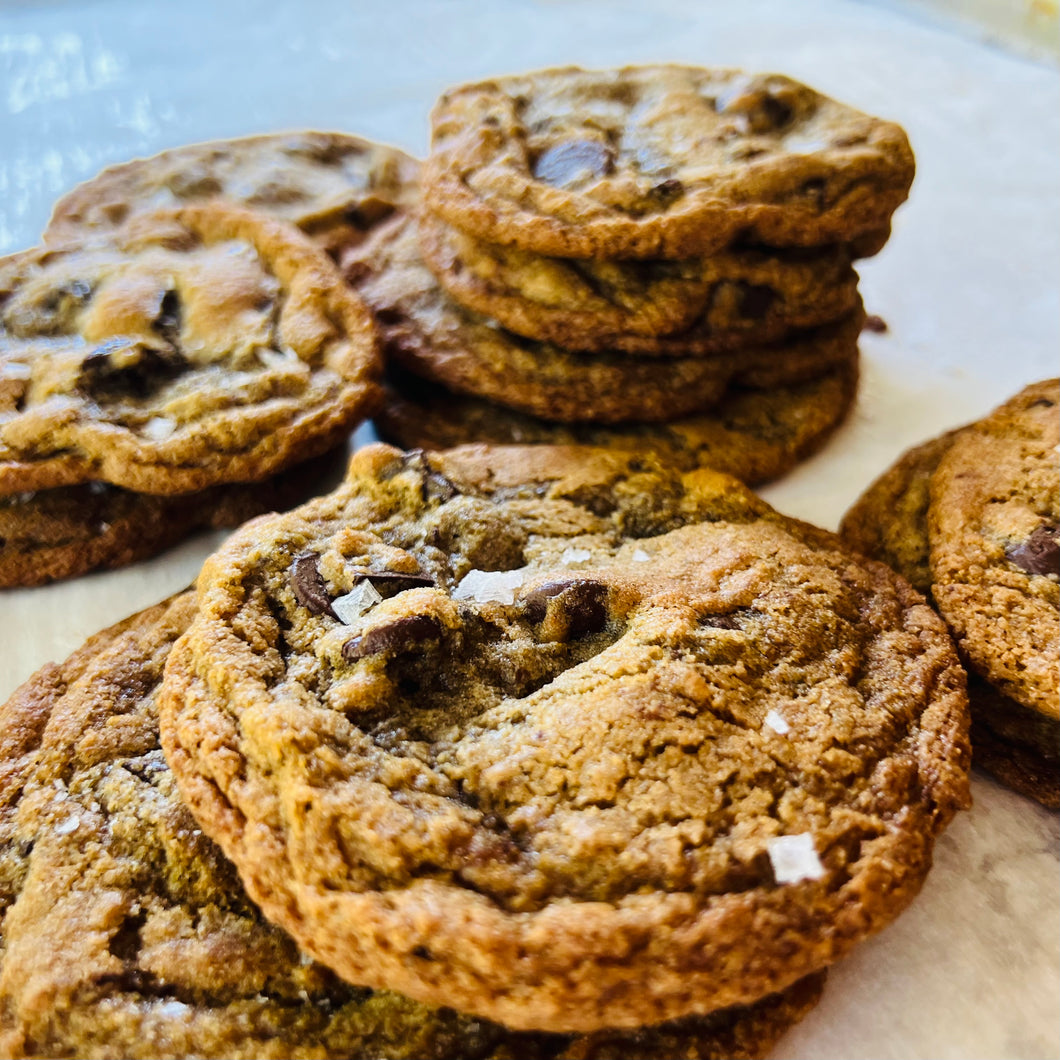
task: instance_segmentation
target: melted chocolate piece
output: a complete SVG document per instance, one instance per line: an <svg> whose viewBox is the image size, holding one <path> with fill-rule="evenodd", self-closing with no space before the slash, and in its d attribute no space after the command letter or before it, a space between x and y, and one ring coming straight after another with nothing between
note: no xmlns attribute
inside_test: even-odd
<svg viewBox="0 0 1060 1060"><path fill-rule="evenodd" d="M1007 559L1030 575L1060 575L1060 526L1043 524L1036 528L1025 542L1007 547L1005 553Z"/></svg>
<svg viewBox="0 0 1060 1060"><path fill-rule="evenodd" d="M735 630L740 628L738 623L730 615L722 614L704 615L699 621L701 625L704 625L709 627L730 630Z"/></svg>
<svg viewBox="0 0 1060 1060"><path fill-rule="evenodd" d="M608 615L606 604L608 591L605 585L589 579L564 579L544 583L527 593L523 600L526 617L536 623L548 621L549 625L556 624L555 639L574 639L601 631L607 625Z"/></svg>
<svg viewBox="0 0 1060 1060"><path fill-rule="evenodd" d="M118 396L125 394L143 398L187 368L187 363L181 354L171 349L158 349L124 338L118 337L101 344L86 355L82 362L77 385L86 392Z"/></svg>
<svg viewBox="0 0 1060 1060"><path fill-rule="evenodd" d="M605 176L613 170L615 161L615 151L607 145L595 140L565 140L551 147L537 158L533 171L535 178L551 185L561 187Z"/></svg>
<svg viewBox="0 0 1060 1060"><path fill-rule="evenodd" d="M414 615L398 618L389 623L378 626L350 639L342 647L343 658L349 663L369 656L387 653L393 654L403 652L415 647L425 641L438 638L442 632L438 620L428 615Z"/></svg>
<svg viewBox="0 0 1060 1060"><path fill-rule="evenodd" d="M433 469L430 464L423 449L416 448L407 452L402 459L402 467L414 469L419 472L422 482L422 496L425 501L435 499L443 503L460 493L459 489L443 475Z"/></svg>
<svg viewBox="0 0 1060 1060"><path fill-rule="evenodd" d="M314 614L326 614L334 618L339 619L332 607L331 600L322 577L318 570L319 554L314 552L305 552L296 557L292 563L289 572L291 586L298 603Z"/></svg>
<svg viewBox="0 0 1060 1060"><path fill-rule="evenodd" d="M432 576L421 573L408 573L385 570L381 571L368 568L356 567L351 572L355 582L364 579L371 581L375 587L380 588L375 582L388 582L394 591L391 595L416 587L435 587L437 582Z"/></svg>

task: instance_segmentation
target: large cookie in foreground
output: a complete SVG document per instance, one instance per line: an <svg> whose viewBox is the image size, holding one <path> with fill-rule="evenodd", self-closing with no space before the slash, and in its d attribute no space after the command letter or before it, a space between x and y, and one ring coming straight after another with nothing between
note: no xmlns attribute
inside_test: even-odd
<svg viewBox="0 0 1060 1060"><path fill-rule="evenodd" d="M227 482L254 481L334 447L370 412L378 394L379 354L374 326L364 304L345 286L329 257L291 225L222 204L210 204L136 217L110 241L31 250L0 261L0 494L101 480L146 494L188 492Z"/></svg>
<svg viewBox="0 0 1060 1060"><path fill-rule="evenodd" d="M126 222L133 214L220 199L296 224L334 255L359 242L372 227L395 210L409 208L418 198L419 162L396 148L342 133L305 131L263 135L188 145L110 167L70 191L56 203L42 240L52 245L112 231Z"/></svg>
<svg viewBox="0 0 1060 1060"><path fill-rule="evenodd" d="M867 116L780 74L748 75L736 70L659 65L594 71L559 68L456 87L441 97L432 114L432 149L424 168L423 193L427 207L451 224L488 241L557 257L681 259L715 253L745 239L775 246L812 246L848 242L888 227L891 214L906 197L914 175L914 160L906 135L898 125Z"/></svg>
<svg viewBox="0 0 1060 1060"><path fill-rule="evenodd" d="M734 479L705 470L682 475L648 458L578 448L477 448L427 455L373 445L353 457L344 487L285 516L255 520L208 561L198 583L200 613L167 662L160 712L164 748L188 805L237 866L250 895L307 950L351 981L383 986L527 1029L631 1027L752 1001L828 964L897 915L915 895L930 865L934 837L968 798L965 678L942 622L902 578L843 549L835 536L781 516Z"/></svg>
<svg viewBox="0 0 1060 1060"><path fill-rule="evenodd" d="M905 453L865 491L843 518L840 533L853 547L892 566L933 600L939 591L958 605L978 599L979 620L992 613L986 640L981 625L978 653L1025 660L1014 669L1021 685L1036 675L1055 679L1057 551L1039 525L1055 526L1057 487L1055 437L1060 392L1055 381L1032 385L982 421L933 439ZM1056 694L1042 686L1031 696L1015 682L993 684L988 663L976 662L974 637L971 646L966 636L959 642L972 669L969 681L974 761L1007 785L1049 807L1060 808L1060 720ZM941 559L949 564L953 582L940 587L932 566ZM953 558L958 543L976 555ZM949 474L940 480L937 473L944 462ZM994 595L993 612L982 602ZM1020 620L1033 615L1029 630ZM978 496L980 503L962 503Z"/></svg>
<svg viewBox="0 0 1060 1060"><path fill-rule="evenodd" d="M393 993L355 989L300 954L289 937L267 923L246 896L234 871L182 803L159 747L156 704L162 669L172 645L194 616L193 594L183 594L96 635L62 664L45 666L0 708L0 1049L5 1057L154 1058L213 1057L420 1060L646 1060L665 1055L700 1060L759 1057L818 1000L824 976L811 977L755 1006L627 1034L605 1033L581 1038L517 1033L444 1009L429 1009Z"/></svg>
<svg viewBox="0 0 1060 1060"><path fill-rule="evenodd" d="M683 471L706 466L732 475L753 486L780 477L821 447L846 416L855 399L858 375L856 362L803 384L762 391L731 390L711 411L665 423L603 425L554 423L519 413L478 398L453 393L436 384L390 367L384 404L374 419L382 438L405 446L438 449L467 443L591 445L635 452L651 452Z"/></svg>
<svg viewBox="0 0 1060 1060"><path fill-rule="evenodd" d="M346 257L346 276L377 317L387 358L419 375L466 394L485 398L524 413L559 422L600 423L670 420L714 407L731 385L768 389L799 383L856 361L863 314L858 300L854 310L830 325L793 333L786 341L699 356L658 358L617 352L579 353L522 338L471 312L465 311L448 297L421 259L414 218L402 217L383 225L372 239Z"/></svg>

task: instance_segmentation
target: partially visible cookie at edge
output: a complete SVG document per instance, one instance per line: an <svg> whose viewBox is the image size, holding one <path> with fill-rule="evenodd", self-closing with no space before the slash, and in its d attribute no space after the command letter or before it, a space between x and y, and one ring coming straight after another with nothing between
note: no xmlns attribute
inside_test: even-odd
<svg viewBox="0 0 1060 1060"><path fill-rule="evenodd" d="M429 1009L396 994L353 988L299 953L288 936L265 921L246 896L235 872L182 804L159 746L155 700L169 649L194 616L194 596L187 592L97 634L62 663L45 665L0 707L0 1052L9 1058L249 1058L342 1058L370 1056L386 1060L648 1060L663 1055L699 1060L759 1059L819 999L824 975L813 976L752 1007L626 1034L607 1033L578 1038L546 1034L520 1034L444 1009Z"/></svg>
<svg viewBox="0 0 1060 1060"><path fill-rule="evenodd" d="M295 131L191 144L109 167L65 194L55 205L42 241L52 245L117 230L134 214L219 199L296 224L334 256L360 242L368 231L393 211L408 208L417 200L420 163L399 149L341 132Z"/></svg>
<svg viewBox="0 0 1060 1060"><path fill-rule="evenodd" d="M289 224L223 204L209 204L135 217L122 231L100 242L40 248L2 259L0 273L0 494L101 480L140 492L176 494L232 481L254 481L327 450L344 440L377 401L380 364L377 333L367 308L345 284L328 256Z"/></svg>
<svg viewBox="0 0 1060 1060"><path fill-rule="evenodd" d="M260 483L228 484L186 494L167 496L136 493L100 482L0 496L0 587L29 587L76 576L98 569L112 569L156 555L197 530L232 528L263 512L284 510L325 490L344 465L346 446L332 452L294 466Z"/></svg>

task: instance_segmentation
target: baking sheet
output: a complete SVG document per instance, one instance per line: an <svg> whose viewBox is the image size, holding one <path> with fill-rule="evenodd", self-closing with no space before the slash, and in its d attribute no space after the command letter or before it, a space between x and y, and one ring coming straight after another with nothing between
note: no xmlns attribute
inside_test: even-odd
<svg viewBox="0 0 1060 1060"><path fill-rule="evenodd" d="M762 493L783 511L832 528L863 487L906 447L984 413L1029 382L1055 373L1060 334L1060 77L1055 69L908 18L894 10L839 0L747 0L730 6L693 0L559 0L264 3L188 0L178 5L116 0L0 4L0 253L34 244L57 195L107 164L195 140L303 127L333 128L391 142L422 156L426 149L428 108L446 86L479 77L571 62L587 66L669 61L783 71L860 108L902 122L918 155L918 178L883 253L860 267L866 307L886 319L888 332L863 336L864 376L857 408L823 453ZM897 922L834 969L822 1005L775 1050L777 1059L1036 1058L1060 1056L1060 818L977 775L974 810L960 816L938 845L935 868L918 900ZM0 696L5 696L42 663L62 658L96 630L187 585L219 535L203 535L153 561L40 589L0 592Z"/></svg>

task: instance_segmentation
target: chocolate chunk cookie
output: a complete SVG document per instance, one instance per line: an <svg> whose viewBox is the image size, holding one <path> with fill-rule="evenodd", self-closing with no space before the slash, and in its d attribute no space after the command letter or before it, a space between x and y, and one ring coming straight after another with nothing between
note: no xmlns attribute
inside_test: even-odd
<svg viewBox="0 0 1060 1060"><path fill-rule="evenodd" d="M856 362L806 383L760 391L732 390L711 411L663 423L603 425L555 423L524 415L481 399L455 393L390 366L385 401L374 421L383 438L402 445L439 449L471 442L502 444L582 444L638 452L651 451L677 468L713 467L753 485L780 477L820 448L845 417L854 402L858 375Z"/></svg>
<svg viewBox="0 0 1060 1060"><path fill-rule="evenodd" d="M196 530L234 527L263 512L286 509L324 491L330 479L340 477L346 453L345 447L310 461L306 461L260 483L225 485L187 494L164 496L135 493L99 482L0 497L0 587L34 586L101 568L116 568L158 554Z"/></svg>
<svg viewBox="0 0 1060 1060"><path fill-rule="evenodd" d="M1056 449L1058 383L1051 381L1029 387L982 421L913 448L874 482L845 516L839 532L854 548L890 564L933 600L947 599L944 618L956 611L955 635L973 672L969 681L974 761L1009 786L1051 808L1060 808L1060 720L1054 679L1057 648L1056 551L1047 527L1054 525L1057 502ZM1016 680L1003 681L1006 671L994 659L1017 661L1008 671ZM935 563L952 581L939 586Z"/></svg>
<svg viewBox="0 0 1060 1060"><path fill-rule="evenodd" d="M396 209L408 208L418 198L419 162L396 148L340 133L308 131L264 135L183 146L108 168L66 194L56 204L43 238L46 243L55 244L115 230L136 213L220 199L280 218L299 226L335 256L363 239L366 232Z"/></svg>
<svg viewBox="0 0 1060 1060"><path fill-rule="evenodd" d="M750 75L734 70L661 65L593 71L567 67L457 87L443 95L432 114L432 149L424 170L424 199L429 209L453 225L488 241L556 257L682 259L716 253L747 237L772 246L815 246L848 242L887 227L893 210L906 198L914 173L914 158L901 127L860 113L780 74Z"/></svg>
<svg viewBox="0 0 1060 1060"><path fill-rule="evenodd" d="M715 352L778 340L792 330L825 324L853 312L858 305L857 280L846 245L804 251L785 251L745 248L685 261L634 261L550 258L502 245L485 243L424 213L418 223L423 257L449 295L463 306L491 317L516 334L580 351L622 350L631 353L671 355ZM670 343L659 343L659 336L673 337Z"/></svg>
<svg viewBox="0 0 1060 1060"><path fill-rule="evenodd" d="M0 261L0 495L98 480L146 493L188 492L231 481L253 481L335 446L368 413L377 397L378 348L371 317L324 253L290 225L222 204L214 203L136 217L109 241L28 251Z"/></svg>
<svg viewBox="0 0 1060 1060"><path fill-rule="evenodd" d="M700 357L671 358L666 361L617 353L580 354L549 344L523 339L463 310L448 298L420 257L414 220L404 217L385 224L372 239L347 258L347 276L377 316L387 355L406 368L458 391L488 398L513 409L554 421L604 423L667 420L714 406L732 384L765 388L798 382L855 360L862 316L860 308L836 324L798 334L784 343Z"/></svg>
<svg viewBox="0 0 1060 1060"><path fill-rule="evenodd" d="M444 1009L429 1009L396 994L352 988L298 952L289 936L266 922L244 893L234 870L183 805L159 747L156 704L163 663L194 615L194 597L187 593L101 632L62 664L43 667L0 708L0 1051L5 1057L187 1057L322 1058L377 1057L386 1060L582 1060L679 1056L702 1060L760 1056L818 1000L823 977L812 977L755 1006L626 1034L606 1033L579 1038L548 1034L520 1034Z"/></svg>
<svg viewBox="0 0 1060 1060"><path fill-rule="evenodd" d="M683 475L642 455L531 446L422 454L373 445L353 457L344 487L285 516L257 520L208 560L199 581L199 614L167 661L161 707L163 746L188 805L237 866L251 896L308 951L351 981L387 987L526 1029L631 1027L755 1000L827 964L895 916L914 897L930 864L933 838L968 797L965 679L942 622L902 578L843 549L836 537L780 515L735 480L703 469Z"/></svg>
<svg viewBox="0 0 1060 1060"><path fill-rule="evenodd" d="M931 503L928 514L933 596L973 669L1003 693L1060 721L1060 675L1056 664L1060 640L1060 494L1057 448L1060 443L1060 381L1052 380L1029 387L990 416L961 431L941 458L931 481Z"/></svg>

